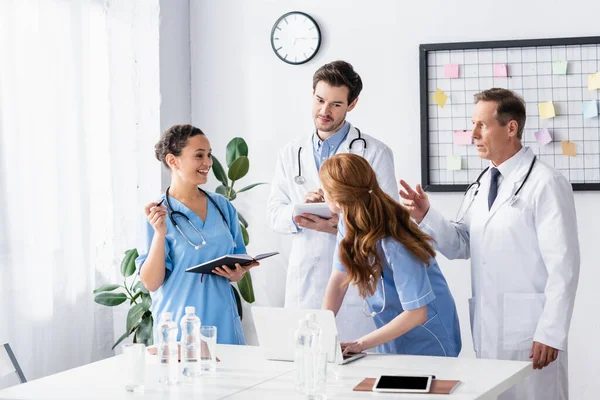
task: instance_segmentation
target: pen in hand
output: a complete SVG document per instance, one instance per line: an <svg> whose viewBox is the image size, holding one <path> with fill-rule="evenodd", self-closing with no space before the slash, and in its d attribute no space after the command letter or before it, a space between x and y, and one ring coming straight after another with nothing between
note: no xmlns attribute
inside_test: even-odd
<svg viewBox="0 0 600 400"><path fill-rule="evenodd" d="M157 207L161 205L163 203L164 199L161 199L156 205L151 208L153 208Z"/></svg>

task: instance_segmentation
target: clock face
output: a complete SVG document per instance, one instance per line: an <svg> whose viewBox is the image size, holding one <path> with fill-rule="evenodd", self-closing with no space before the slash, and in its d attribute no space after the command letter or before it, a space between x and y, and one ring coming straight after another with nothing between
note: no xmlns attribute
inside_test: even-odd
<svg viewBox="0 0 600 400"><path fill-rule="evenodd" d="M307 62L314 57L319 49L321 42L321 35L320 30L315 20L305 13L293 11L285 14L277 20L272 29L271 36L271 45L276 55L283 61L290 64L302 64Z"/></svg>

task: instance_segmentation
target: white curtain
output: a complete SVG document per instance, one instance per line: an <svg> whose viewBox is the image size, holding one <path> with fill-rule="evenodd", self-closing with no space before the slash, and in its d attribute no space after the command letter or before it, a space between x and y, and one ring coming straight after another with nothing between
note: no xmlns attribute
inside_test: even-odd
<svg viewBox="0 0 600 400"><path fill-rule="evenodd" d="M84 364L111 354L110 347L114 339L112 312L93 303L92 289L115 276L116 260L114 241L114 197L111 176L115 168L110 149L109 64L108 58L105 5L103 1L83 0L0 0L0 342L10 342L28 380Z"/></svg>

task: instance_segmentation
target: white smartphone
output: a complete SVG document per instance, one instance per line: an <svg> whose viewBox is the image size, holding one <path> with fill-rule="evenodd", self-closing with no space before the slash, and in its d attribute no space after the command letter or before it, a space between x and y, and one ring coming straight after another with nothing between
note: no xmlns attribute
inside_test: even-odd
<svg viewBox="0 0 600 400"><path fill-rule="evenodd" d="M373 392L393 392L428 393L430 390L431 384L433 377L432 375L420 376L408 376L386 375L381 375L376 381L373 387Z"/></svg>

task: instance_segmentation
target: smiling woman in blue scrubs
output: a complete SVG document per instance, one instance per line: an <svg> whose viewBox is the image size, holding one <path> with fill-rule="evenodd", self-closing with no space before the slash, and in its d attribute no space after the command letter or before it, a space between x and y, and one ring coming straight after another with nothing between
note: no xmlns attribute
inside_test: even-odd
<svg viewBox="0 0 600 400"><path fill-rule="evenodd" d="M155 148L156 157L171 171L171 185L158 201L148 204L145 208L147 220L146 228L147 234L145 245L140 251L136 262L142 282L151 293L152 301L151 310L156 324L164 311L172 312L174 320L178 326L187 306L194 306L203 326L208 325L217 327L217 342L225 344L245 344L240 318L230 283L239 281L247 271L257 263L231 270L225 267L215 269L216 276L184 272L187 268L227 254L246 254L236 211L232 204L221 195L201 190L198 186L206 183L209 171L212 166L212 151L209 141L201 130L190 125L175 125L163 133Z"/></svg>
<svg viewBox="0 0 600 400"><path fill-rule="evenodd" d="M429 236L420 231L404 208L381 190L374 172L366 160L359 156L351 154L339 154L328 159L321 168L320 175L325 199L333 213L341 213L337 248L334 258L334 268L326 291L323 308L338 312L349 284L357 285L360 293L364 300L363 311L374 319L376 330L352 342L341 343L345 353L353 353L376 347L378 352L385 353L457 357L461 349L460 327L454 301L447 284L435 260L435 253Z"/></svg>

